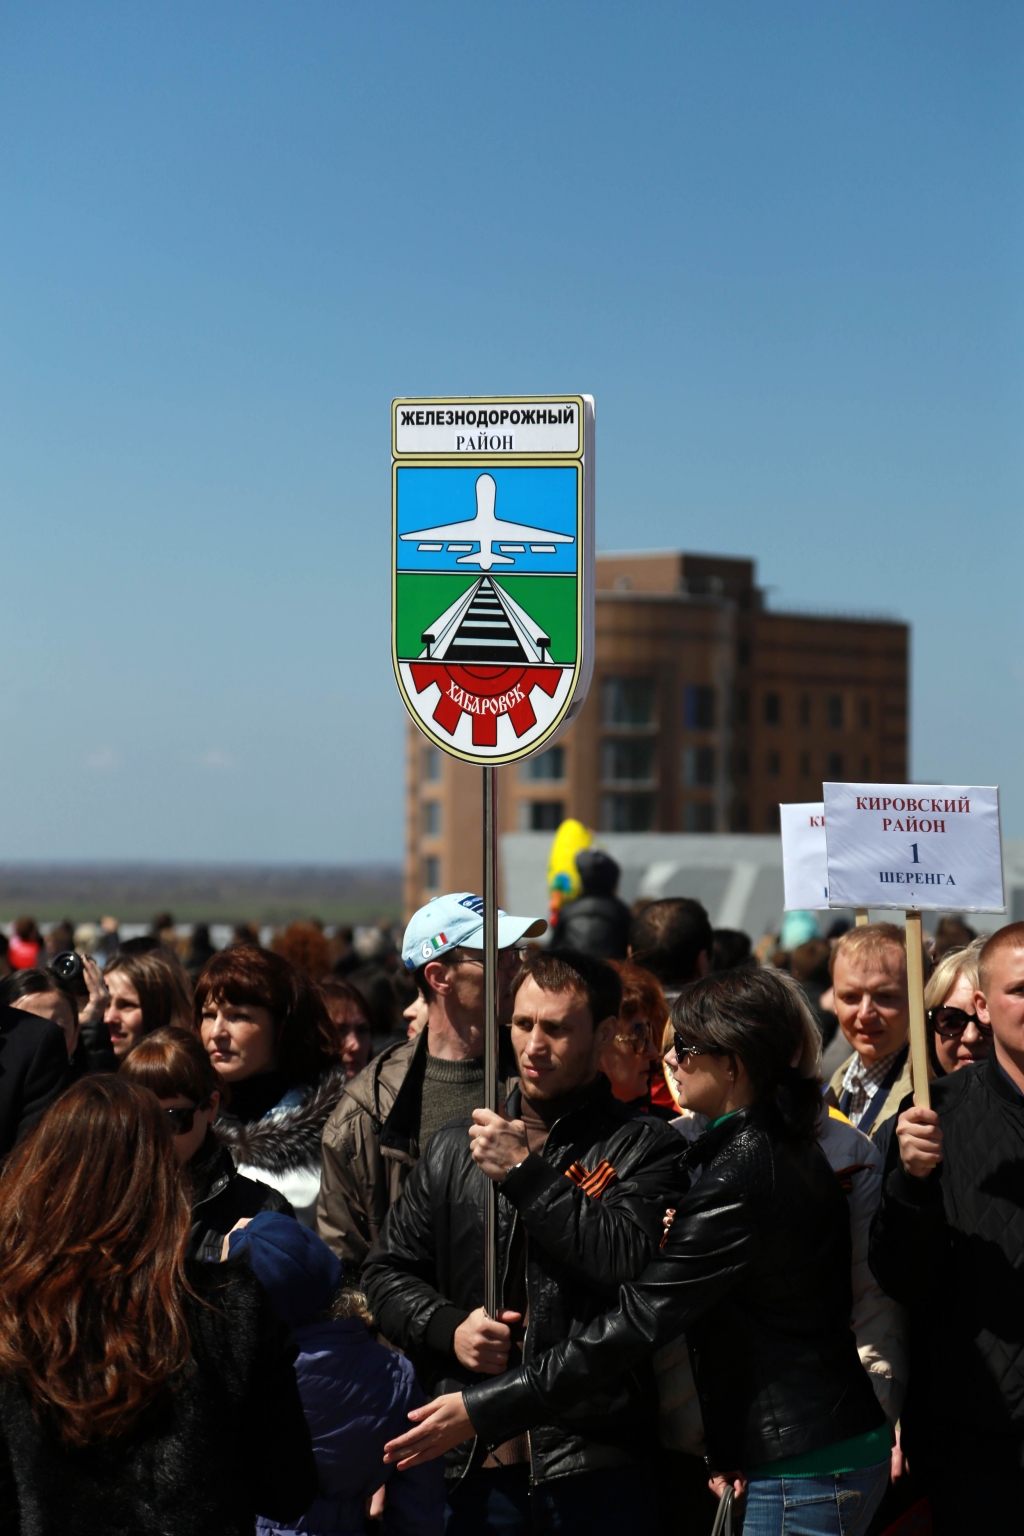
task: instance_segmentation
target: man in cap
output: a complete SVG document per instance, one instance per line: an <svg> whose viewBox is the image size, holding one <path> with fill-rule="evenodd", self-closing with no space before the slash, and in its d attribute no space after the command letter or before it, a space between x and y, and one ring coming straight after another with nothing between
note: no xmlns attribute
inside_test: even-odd
<svg viewBox="0 0 1024 1536"><path fill-rule="evenodd" d="M468 1116L485 1103L484 1055L483 901L470 891L437 896L412 916L403 939L402 958L427 1006L427 1026L414 1038L389 1047L348 1084L323 1133L323 1172L317 1208L317 1230L355 1278L390 1209L432 1133L453 1118ZM498 1009L501 1022L510 1019L510 985L518 966L523 942L544 933L544 919L510 916L498 910Z"/></svg>

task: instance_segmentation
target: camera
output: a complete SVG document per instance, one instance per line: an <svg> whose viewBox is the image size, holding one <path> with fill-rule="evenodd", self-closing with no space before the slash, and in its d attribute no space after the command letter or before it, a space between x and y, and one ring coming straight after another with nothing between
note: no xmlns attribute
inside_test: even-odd
<svg viewBox="0 0 1024 1536"><path fill-rule="evenodd" d="M83 978L83 964L82 957L76 952L72 950L58 953L49 964L48 969L61 981L65 983L73 983Z"/></svg>

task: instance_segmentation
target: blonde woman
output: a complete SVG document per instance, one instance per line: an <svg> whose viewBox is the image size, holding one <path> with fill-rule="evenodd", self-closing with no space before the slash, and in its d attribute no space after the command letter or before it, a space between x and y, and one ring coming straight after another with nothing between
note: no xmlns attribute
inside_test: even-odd
<svg viewBox="0 0 1024 1536"><path fill-rule="evenodd" d="M991 1027L979 1020L975 1006L975 994L979 988L978 957L987 937L981 936L963 948L947 952L938 963L925 989L924 1002L932 1067L937 1076L944 1076L983 1060L988 1056L991 1044Z"/></svg>

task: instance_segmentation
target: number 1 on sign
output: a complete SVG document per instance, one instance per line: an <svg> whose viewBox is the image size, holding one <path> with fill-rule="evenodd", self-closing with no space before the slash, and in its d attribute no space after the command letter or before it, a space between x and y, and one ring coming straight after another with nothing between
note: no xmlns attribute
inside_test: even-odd
<svg viewBox="0 0 1024 1536"><path fill-rule="evenodd" d="M912 846L913 857L912 862L916 864L919 863L918 850L918 846L915 842Z"/></svg>

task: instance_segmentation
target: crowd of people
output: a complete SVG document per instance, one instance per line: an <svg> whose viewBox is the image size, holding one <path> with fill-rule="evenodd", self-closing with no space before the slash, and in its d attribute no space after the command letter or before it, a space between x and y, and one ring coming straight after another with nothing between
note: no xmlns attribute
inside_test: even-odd
<svg viewBox="0 0 1024 1536"><path fill-rule="evenodd" d="M207 934L183 954L169 920L142 938L87 944L19 922L9 941L0 1001L0 1529L18 1536L306 1532L316 1536L653 1532L705 1536L728 1519L750 1536L865 1536L902 1529L961 1535L1024 1526L1024 1179L1024 922L981 936L947 921L924 954L931 1108L915 1105L904 929L880 922L765 946L712 926L700 903L681 897L624 906L610 856L592 848L579 856L582 897L563 908L552 933L540 917L499 914L500 1113L484 1108L483 902L470 892L438 896L412 916L399 941L335 951L316 924L295 924L265 948L251 931L216 951ZM485 1310L485 1207L496 1188L499 1306ZM825 1083L821 1056L834 1034L850 1051Z"/></svg>

